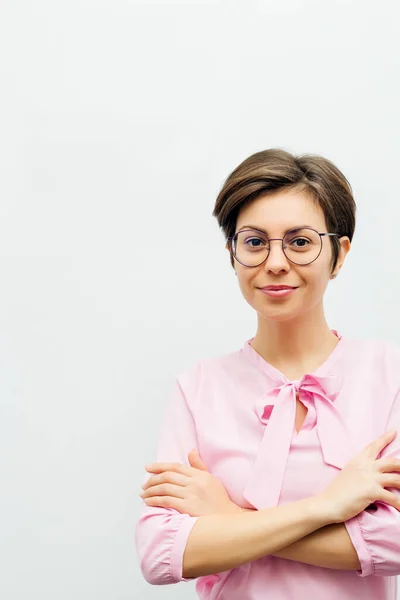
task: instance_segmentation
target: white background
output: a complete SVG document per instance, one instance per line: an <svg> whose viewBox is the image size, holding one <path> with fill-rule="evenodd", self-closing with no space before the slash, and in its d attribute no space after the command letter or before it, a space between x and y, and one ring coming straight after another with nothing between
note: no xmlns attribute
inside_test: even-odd
<svg viewBox="0 0 400 600"><path fill-rule="evenodd" d="M398 2L297 0L142 2L123 0L1 0L0 9L0 510L0 597L5 600L137 600L195 598L193 584L154 588L144 581L137 564L133 533L141 502L138 496L146 462L152 461L162 412L174 375L201 358L235 350L255 333L256 317L242 298L216 221L211 215L215 198L227 174L250 154L272 146L298 153L319 153L334 161L351 182L358 205L358 223L352 251L338 279L330 284L325 307L330 325L346 335L400 340L399 287L400 30Z"/></svg>

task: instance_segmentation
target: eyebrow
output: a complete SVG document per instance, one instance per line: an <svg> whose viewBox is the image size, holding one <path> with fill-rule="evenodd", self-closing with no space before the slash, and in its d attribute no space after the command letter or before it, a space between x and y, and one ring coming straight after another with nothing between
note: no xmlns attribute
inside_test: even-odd
<svg viewBox="0 0 400 600"><path fill-rule="evenodd" d="M268 236L268 231L260 227L252 225L243 225L238 231L238 232L244 229L253 229L262 232ZM302 224L304 225L297 225L293 227L288 228L284 233L286 233L289 231L296 230L304 228L310 228L315 229L315 226L307 225Z"/></svg>

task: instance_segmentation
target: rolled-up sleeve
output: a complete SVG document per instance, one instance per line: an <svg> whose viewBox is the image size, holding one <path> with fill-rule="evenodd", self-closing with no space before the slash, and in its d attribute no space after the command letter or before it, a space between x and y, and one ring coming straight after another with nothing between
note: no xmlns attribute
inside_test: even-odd
<svg viewBox="0 0 400 600"><path fill-rule="evenodd" d="M362 568L356 573L362 577L370 575L385 576L400 575L400 513L394 508L384 503L376 502L376 512L364 511L352 519L344 522L358 556Z"/></svg>
<svg viewBox="0 0 400 600"><path fill-rule="evenodd" d="M384 576L394 576L400 574L400 512L395 508L378 500L375 504L376 510L370 509L364 511L344 523L358 556L361 568L357 573L361 578L369 575ZM386 430L396 429L398 433L394 441L384 449L378 458L389 457L400 458L400 394L397 393L389 418ZM393 492L400 497L400 490L393 488L388 488L389 491Z"/></svg>
<svg viewBox="0 0 400 600"><path fill-rule="evenodd" d="M189 535L198 518L183 514L175 510L158 507L150 507L143 503L142 511L136 526L135 535L136 547L140 566L144 577L150 584L157 585L173 584L182 581L189 581L182 576L183 557ZM177 376L174 387L165 411L158 443L156 462L175 462L188 464L188 455L191 450L198 447L195 426L192 414L187 403L181 381Z"/></svg>

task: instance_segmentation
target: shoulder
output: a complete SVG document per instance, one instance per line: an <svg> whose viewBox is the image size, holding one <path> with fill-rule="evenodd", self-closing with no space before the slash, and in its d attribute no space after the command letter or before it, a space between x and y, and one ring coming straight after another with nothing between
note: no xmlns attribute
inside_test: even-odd
<svg viewBox="0 0 400 600"><path fill-rule="evenodd" d="M367 371L367 369L374 375L378 374L385 379L393 381L400 381L400 346L391 341L379 339L364 339L358 338L356 339L348 339L347 349L350 354L350 359L357 363Z"/></svg>
<svg viewBox="0 0 400 600"><path fill-rule="evenodd" d="M232 378L238 371L242 362L241 357L241 350L237 350L231 352L202 359L197 361L187 368L177 373L176 378L185 395L193 398L197 396L208 388L209 390L216 385L223 386L226 381L232 381Z"/></svg>
<svg viewBox="0 0 400 600"><path fill-rule="evenodd" d="M400 360L400 346L391 341L379 339L359 338L347 338L349 348L353 350L354 353L368 354L377 357L381 357L384 359Z"/></svg>

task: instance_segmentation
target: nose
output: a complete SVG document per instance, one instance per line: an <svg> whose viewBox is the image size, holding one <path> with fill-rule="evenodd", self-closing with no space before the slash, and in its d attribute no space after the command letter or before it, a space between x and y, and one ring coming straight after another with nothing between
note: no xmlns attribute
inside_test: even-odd
<svg viewBox="0 0 400 600"><path fill-rule="evenodd" d="M267 271L272 273L277 274L284 272L288 272L290 269L290 263L285 255L283 251L281 239L269 239L270 252L264 264Z"/></svg>

